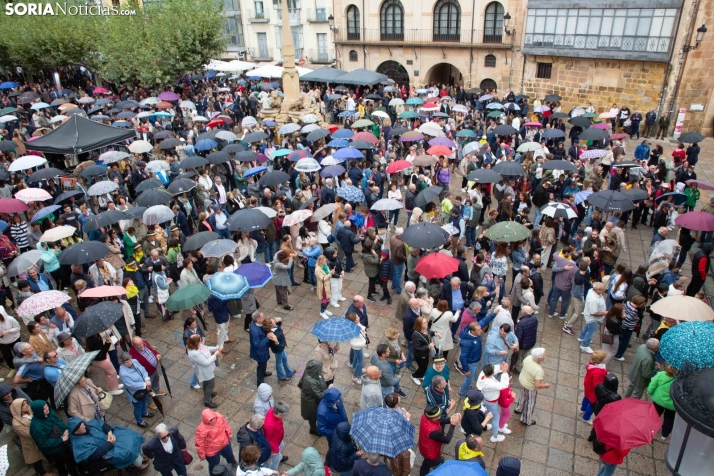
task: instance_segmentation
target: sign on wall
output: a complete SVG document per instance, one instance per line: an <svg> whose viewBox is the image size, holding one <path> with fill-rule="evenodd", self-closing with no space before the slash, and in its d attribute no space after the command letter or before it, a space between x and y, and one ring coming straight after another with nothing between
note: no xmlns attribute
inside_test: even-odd
<svg viewBox="0 0 714 476"><path fill-rule="evenodd" d="M673 138L677 138L681 135L684 122L687 109L685 108L680 108L677 117L673 134Z"/></svg>

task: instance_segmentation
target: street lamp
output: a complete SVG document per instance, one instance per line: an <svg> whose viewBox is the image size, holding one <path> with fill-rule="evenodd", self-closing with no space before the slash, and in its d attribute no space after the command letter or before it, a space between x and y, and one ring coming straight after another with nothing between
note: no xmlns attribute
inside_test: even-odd
<svg viewBox="0 0 714 476"><path fill-rule="evenodd" d="M514 31L514 29L509 30L508 27L509 23L511 19L512 18L508 12L504 15L503 20L504 30L509 37Z"/></svg>
<svg viewBox="0 0 714 476"><path fill-rule="evenodd" d="M328 24L331 31L336 32L337 32L337 28L334 28L334 17L331 13L328 17Z"/></svg>
<svg viewBox="0 0 714 476"><path fill-rule="evenodd" d="M683 46L683 50L684 52L688 52L697 48L702 40L704 36L704 35L707 31L706 25L702 25L701 27L697 29L696 42L696 44L692 46L693 45L685 45Z"/></svg>

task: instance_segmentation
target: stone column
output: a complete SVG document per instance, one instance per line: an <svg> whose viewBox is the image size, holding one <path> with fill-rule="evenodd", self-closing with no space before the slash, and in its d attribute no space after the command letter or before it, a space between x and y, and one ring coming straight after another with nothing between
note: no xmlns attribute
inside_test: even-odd
<svg viewBox="0 0 714 476"><path fill-rule="evenodd" d="M282 57L284 70L282 77L282 81L284 96L283 100L291 103L299 100L299 79L297 70L295 66L295 49L290 24L289 9L285 0L281 0L282 22Z"/></svg>

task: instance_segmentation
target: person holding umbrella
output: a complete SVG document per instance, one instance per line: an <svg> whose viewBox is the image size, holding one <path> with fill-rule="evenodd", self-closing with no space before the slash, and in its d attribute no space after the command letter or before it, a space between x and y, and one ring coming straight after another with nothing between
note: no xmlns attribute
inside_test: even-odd
<svg viewBox="0 0 714 476"><path fill-rule="evenodd" d="M119 371L119 375L124 385L124 390L127 398L134 408L134 415L137 426L147 429L149 425L144 420L144 418L151 418L155 415L152 413L147 413L147 405L146 400L151 390L151 380L147 372L141 364L132 358L131 354L127 352L123 352L121 356L122 364Z"/></svg>
<svg viewBox="0 0 714 476"><path fill-rule="evenodd" d="M129 352L133 359L137 360L146 370L151 380L151 386L154 393L158 396L165 396L167 391L161 391L160 386L160 374L159 369L161 365L161 355L145 340L137 336L132 339L132 346ZM152 403L148 407L156 410L156 405Z"/></svg>

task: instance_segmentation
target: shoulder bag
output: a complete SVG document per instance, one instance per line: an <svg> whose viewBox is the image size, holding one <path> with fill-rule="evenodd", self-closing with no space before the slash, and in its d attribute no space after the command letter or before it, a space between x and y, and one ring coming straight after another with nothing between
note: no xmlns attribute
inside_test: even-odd
<svg viewBox="0 0 714 476"><path fill-rule="evenodd" d="M97 390L97 387L91 386L96 392L97 401L99 408L103 411L107 411L111 406L113 400L113 396L110 393Z"/></svg>
<svg viewBox="0 0 714 476"><path fill-rule="evenodd" d="M606 324L603 328L601 335L601 344L613 344L614 342L614 337L608 330Z"/></svg>

